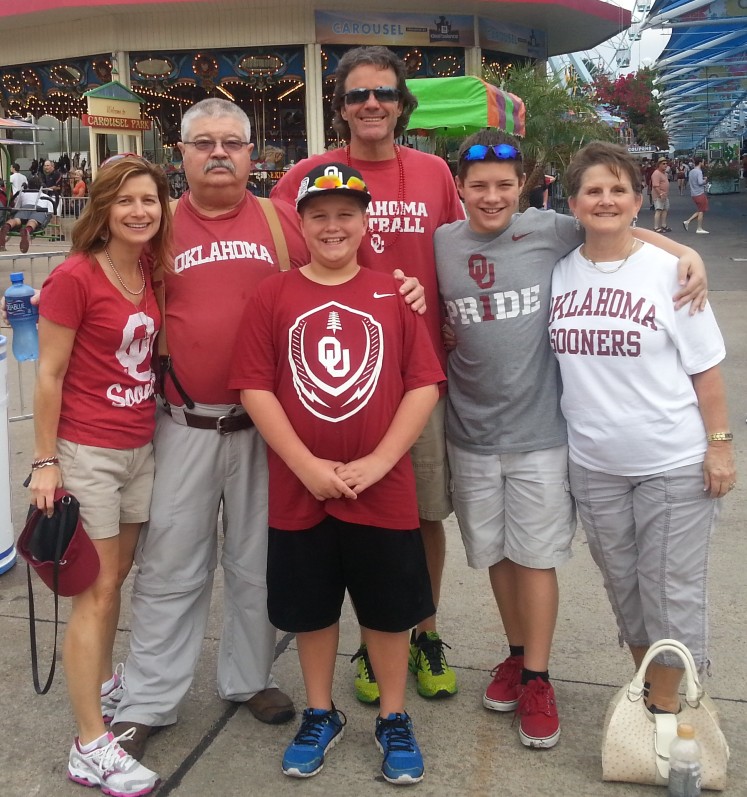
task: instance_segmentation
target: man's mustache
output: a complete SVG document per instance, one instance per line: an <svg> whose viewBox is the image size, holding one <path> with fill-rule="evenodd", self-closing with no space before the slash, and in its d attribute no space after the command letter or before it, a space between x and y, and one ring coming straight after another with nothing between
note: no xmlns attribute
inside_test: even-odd
<svg viewBox="0 0 747 797"><path fill-rule="evenodd" d="M203 172L206 174L212 170L218 168L225 168L235 175L236 173L236 168L232 161L227 158L225 159L211 158L204 164Z"/></svg>

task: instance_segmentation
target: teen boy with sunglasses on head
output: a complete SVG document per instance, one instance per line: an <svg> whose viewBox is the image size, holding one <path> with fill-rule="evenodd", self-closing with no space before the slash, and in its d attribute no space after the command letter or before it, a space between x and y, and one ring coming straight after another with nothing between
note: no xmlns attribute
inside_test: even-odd
<svg viewBox="0 0 747 797"><path fill-rule="evenodd" d="M561 729L548 667L558 605L558 587L555 568L569 559L576 522L568 481L566 425L559 408L559 377L547 334L552 270L556 261L583 242L583 233L572 217L532 208L518 214L519 198L525 179L518 140L498 130L483 130L467 138L459 149L456 183L470 219L441 226L435 236L437 275L447 321L457 342L448 359L446 438L454 489L452 497L470 567L488 569L491 586L508 640L509 656L494 669L482 702L487 709L520 714L519 737L524 746L547 749L557 743ZM693 308L704 303L704 267L697 253L650 231L635 230L637 236L681 257L680 275L690 266L693 274L686 288L675 299L681 304L693 298Z"/></svg>

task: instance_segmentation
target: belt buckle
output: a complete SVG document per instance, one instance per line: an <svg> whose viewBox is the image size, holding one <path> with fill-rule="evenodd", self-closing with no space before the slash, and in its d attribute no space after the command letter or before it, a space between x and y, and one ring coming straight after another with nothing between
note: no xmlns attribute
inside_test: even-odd
<svg viewBox="0 0 747 797"><path fill-rule="evenodd" d="M216 429L219 435L225 436L231 433L231 431L224 428L224 422L229 420L234 416L228 415L218 416L216 423Z"/></svg>

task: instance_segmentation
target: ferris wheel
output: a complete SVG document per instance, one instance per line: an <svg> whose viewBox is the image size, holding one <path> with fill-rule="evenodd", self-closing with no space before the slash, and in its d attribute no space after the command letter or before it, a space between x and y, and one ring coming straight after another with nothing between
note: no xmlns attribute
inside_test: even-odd
<svg viewBox="0 0 747 797"><path fill-rule="evenodd" d="M551 57L548 61L549 70L567 84L574 83L584 85L590 85L596 76L604 73L613 78L630 67L634 44L640 42L642 34L641 30L646 17L652 6L651 0L636 0L633 10L630 28L624 30L594 48L584 51Z"/></svg>

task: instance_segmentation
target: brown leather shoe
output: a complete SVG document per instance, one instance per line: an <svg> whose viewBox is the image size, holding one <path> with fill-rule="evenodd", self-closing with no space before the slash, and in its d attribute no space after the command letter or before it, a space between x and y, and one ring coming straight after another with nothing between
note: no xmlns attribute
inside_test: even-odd
<svg viewBox="0 0 747 797"><path fill-rule="evenodd" d="M260 691L244 703L256 719L267 724L282 724L291 720L295 715L295 708L291 699L278 688L271 688Z"/></svg>
<svg viewBox="0 0 747 797"><path fill-rule="evenodd" d="M133 727L135 732L131 739L123 740L119 742L119 746L135 759L140 761L145 753L148 738L159 732L169 726L149 726L141 723L124 721L110 725L110 731L115 737L119 737Z"/></svg>

